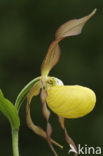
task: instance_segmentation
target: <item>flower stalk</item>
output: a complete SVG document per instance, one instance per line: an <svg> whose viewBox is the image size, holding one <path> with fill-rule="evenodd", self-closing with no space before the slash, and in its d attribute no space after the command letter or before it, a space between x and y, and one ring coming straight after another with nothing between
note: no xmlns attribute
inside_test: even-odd
<svg viewBox="0 0 103 156"><path fill-rule="evenodd" d="M13 156L19 156L19 151L18 142L18 138L19 130L13 129L12 130L12 144L13 152Z"/></svg>

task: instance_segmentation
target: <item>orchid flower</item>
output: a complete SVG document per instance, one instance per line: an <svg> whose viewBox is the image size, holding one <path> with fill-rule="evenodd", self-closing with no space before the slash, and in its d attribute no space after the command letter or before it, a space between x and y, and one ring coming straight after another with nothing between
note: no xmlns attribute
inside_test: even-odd
<svg viewBox="0 0 103 156"><path fill-rule="evenodd" d="M62 81L57 78L49 76L48 75L52 68L56 65L59 60L60 56L60 51L59 42L65 38L71 36L75 36L80 34L85 23L95 14L96 10L95 8L92 13L89 14L89 15L79 19L74 19L67 22L60 26L56 32L56 38L50 45L47 52L46 56L43 61L41 68L41 75L37 80L37 81L32 87L29 91L27 95L26 116L26 120L28 127L38 135L46 139L51 149L55 156L57 156L57 154L53 146L54 143L56 145L63 149L63 146L62 146L51 138L52 133L52 129L51 125L49 121L50 115L50 109L58 116L59 122L61 126L61 127L64 131L65 138L67 143L77 151L77 150L76 146L74 142L69 136L67 132L65 123L65 119L76 118L82 117L86 115L92 111L95 105L96 101L96 96L93 90L89 89L89 88L78 85L71 85L65 86ZM32 98L40 94L40 98L42 103L42 112L45 119L47 123L46 131L45 131L41 128L35 124L33 122L31 118L30 111L30 105ZM75 152L75 156L77 156L77 152Z"/></svg>

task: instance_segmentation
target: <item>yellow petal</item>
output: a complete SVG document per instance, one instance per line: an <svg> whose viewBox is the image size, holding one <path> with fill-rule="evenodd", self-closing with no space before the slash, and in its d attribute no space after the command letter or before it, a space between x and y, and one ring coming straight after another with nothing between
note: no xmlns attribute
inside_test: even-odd
<svg viewBox="0 0 103 156"><path fill-rule="evenodd" d="M86 87L83 87L78 85L75 85L71 86L56 86L52 87L47 91L48 93L47 102L48 106L52 111L58 115L63 117L66 118L78 118L84 116L93 110L94 107L96 102L96 97L94 92L90 89Z"/></svg>

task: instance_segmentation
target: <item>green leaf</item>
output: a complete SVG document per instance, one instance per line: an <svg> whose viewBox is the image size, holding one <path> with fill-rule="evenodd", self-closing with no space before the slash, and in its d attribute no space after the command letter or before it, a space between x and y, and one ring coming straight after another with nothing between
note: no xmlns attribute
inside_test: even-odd
<svg viewBox="0 0 103 156"><path fill-rule="evenodd" d="M21 106L21 105L23 102L26 96L29 91L33 86L36 82L40 81L40 78L42 77L38 77L34 79L27 84L21 91L17 97L15 104L15 108L16 106L18 113L19 111L19 110Z"/></svg>
<svg viewBox="0 0 103 156"><path fill-rule="evenodd" d="M19 118L18 113L15 107L9 100L4 97L2 92L0 89L0 111L4 114L2 115L6 116L10 123L13 129L18 129L20 125L20 121Z"/></svg>

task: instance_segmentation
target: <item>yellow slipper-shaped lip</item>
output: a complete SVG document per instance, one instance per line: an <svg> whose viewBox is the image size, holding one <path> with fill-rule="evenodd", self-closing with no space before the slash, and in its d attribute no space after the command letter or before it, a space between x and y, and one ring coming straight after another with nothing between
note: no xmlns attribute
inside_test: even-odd
<svg viewBox="0 0 103 156"><path fill-rule="evenodd" d="M54 86L47 90L48 95L47 100L48 107L55 113L60 116L64 117L65 118L78 118L84 116L93 110L94 107L96 102L96 97L94 91L86 87L81 86L77 85L72 85L74 86Z"/></svg>

